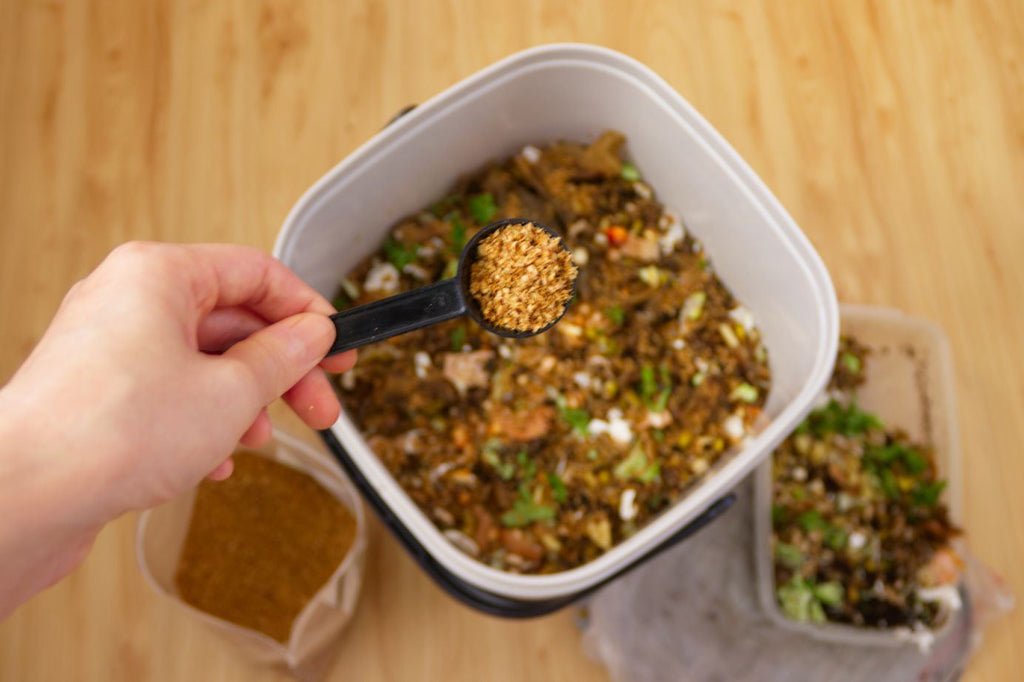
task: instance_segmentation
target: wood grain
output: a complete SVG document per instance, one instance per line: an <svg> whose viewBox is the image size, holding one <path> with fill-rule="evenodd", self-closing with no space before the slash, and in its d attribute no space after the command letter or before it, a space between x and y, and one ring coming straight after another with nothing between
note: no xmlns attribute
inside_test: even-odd
<svg viewBox="0 0 1024 682"><path fill-rule="evenodd" d="M291 204L319 175L375 132L400 107L426 98L493 61L532 44L568 40L600 43L638 57L664 76L728 138L782 200L825 258L842 300L892 305L939 322L949 332L955 354L965 457L966 524L973 551L1024 594L1024 460L1019 454L1024 437L1024 318L1019 311L1024 278L1024 4L1015 0L807 3L708 2L468 2L262 0L151 2L0 0L0 379L6 380L42 333L66 289L118 243L130 239L243 242L269 248ZM12 680L272 680L279 675L253 667L144 585L134 565L131 518L107 527L88 560L72 577L24 606L0 628L0 678ZM603 679L604 672L585 659L568 613L528 623L505 622L473 613L439 593L388 536L375 527L368 582L357 618L343 640L331 680ZM1023 668L1024 612L1019 610L987 632L966 680L1012 680Z"/></svg>

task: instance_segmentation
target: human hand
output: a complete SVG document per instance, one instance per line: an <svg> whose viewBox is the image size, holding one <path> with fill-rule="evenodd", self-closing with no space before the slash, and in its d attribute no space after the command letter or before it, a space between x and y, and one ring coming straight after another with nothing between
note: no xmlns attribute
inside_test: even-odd
<svg viewBox="0 0 1024 682"><path fill-rule="evenodd" d="M354 365L354 352L323 359L334 338L330 304L283 265L260 251L240 246L131 243L117 248L95 271L71 289L42 339L0 394L0 482L0 499L11 486L27 491L39 486L48 500L56 496L82 529L95 529L126 511L158 505L195 486L207 474L220 479L230 474L229 454L239 442L254 447L271 437L265 406L281 395L310 427L325 428L336 420L340 405L321 368L340 373Z"/></svg>

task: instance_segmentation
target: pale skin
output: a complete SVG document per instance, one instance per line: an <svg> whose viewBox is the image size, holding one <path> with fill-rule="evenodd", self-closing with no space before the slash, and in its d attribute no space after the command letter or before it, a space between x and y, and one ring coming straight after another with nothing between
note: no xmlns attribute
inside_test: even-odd
<svg viewBox="0 0 1024 682"><path fill-rule="evenodd" d="M154 507L196 486L205 476L219 481L232 473L230 454L240 443L254 448L267 441L272 433L265 406L281 396L310 427L324 429L335 421L341 408L324 372L345 372L355 364L355 352L324 358L334 338L331 304L280 263L260 251L240 246L131 243L116 248L93 272L69 291L42 339L0 393L0 620L36 593L63 578L81 562L102 526L128 511Z"/></svg>

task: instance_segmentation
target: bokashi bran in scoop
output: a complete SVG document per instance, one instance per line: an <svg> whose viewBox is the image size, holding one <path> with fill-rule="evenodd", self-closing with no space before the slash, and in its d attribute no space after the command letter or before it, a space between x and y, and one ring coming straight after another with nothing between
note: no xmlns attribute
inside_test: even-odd
<svg viewBox="0 0 1024 682"><path fill-rule="evenodd" d="M470 274L470 292L478 302L485 320L494 326L517 332L534 332L548 326L558 319L571 296L577 271L570 254L561 244L559 240L532 223L519 223L503 227L481 241Z"/></svg>
<svg viewBox="0 0 1024 682"><path fill-rule="evenodd" d="M335 571L354 542L356 522L349 510L311 476L266 457L247 452L234 453L234 474L224 482L203 481L198 490L188 531L175 579L181 598L194 607L235 624L262 632L283 644L287 642L294 619Z"/></svg>

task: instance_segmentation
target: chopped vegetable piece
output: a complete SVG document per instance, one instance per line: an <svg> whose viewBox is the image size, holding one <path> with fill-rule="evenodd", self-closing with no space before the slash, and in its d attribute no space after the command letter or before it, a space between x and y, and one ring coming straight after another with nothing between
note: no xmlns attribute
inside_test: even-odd
<svg viewBox="0 0 1024 682"><path fill-rule="evenodd" d="M407 265L416 261L419 245L406 246L393 237L389 237L385 242L383 246L386 259L400 271Z"/></svg>
<svg viewBox="0 0 1024 682"><path fill-rule="evenodd" d="M643 483L651 483L659 479L660 479L661 469L660 463L654 462L647 467L641 474L635 478Z"/></svg>
<svg viewBox="0 0 1024 682"><path fill-rule="evenodd" d="M477 223L481 225L485 225L489 223L498 211L491 193L483 193L472 197L468 201L470 211Z"/></svg>
<svg viewBox="0 0 1024 682"><path fill-rule="evenodd" d="M948 482L944 480L938 480L931 483L927 483L921 484L914 490L912 498L915 505L926 507L934 507L937 503L940 496Z"/></svg>
<svg viewBox="0 0 1024 682"><path fill-rule="evenodd" d="M692 294L685 299L682 309L682 317L687 320L693 321L698 319L702 316L704 305L708 295L703 291L699 291Z"/></svg>
<svg viewBox="0 0 1024 682"><path fill-rule="evenodd" d="M844 592L842 586L837 582L830 582L817 585L812 588L814 596L823 604L829 606L838 606L841 604Z"/></svg>
<svg viewBox="0 0 1024 682"><path fill-rule="evenodd" d="M857 356L848 352L841 355L841 360L846 368L853 373L858 373L861 369L861 361Z"/></svg>
<svg viewBox="0 0 1024 682"><path fill-rule="evenodd" d="M810 532L827 529L828 525L817 511L811 510L800 515L797 520L799 524L805 531Z"/></svg>
<svg viewBox="0 0 1024 682"><path fill-rule="evenodd" d="M336 310L340 311L348 307L352 301L345 291L341 289L332 300L332 305Z"/></svg>
<svg viewBox="0 0 1024 682"><path fill-rule="evenodd" d="M605 309L606 316L615 324L622 324L625 318L625 312L622 306L612 306Z"/></svg>
<svg viewBox="0 0 1024 682"><path fill-rule="evenodd" d="M564 397L557 393L553 393L553 398L560 415L572 428L575 433L580 436L586 436L591 418L589 412L581 408L570 408L567 403Z"/></svg>
<svg viewBox="0 0 1024 682"><path fill-rule="evenodd" d="M359 298L360 292L358 285L347 277L342 277L340 281L342 291L353 301Z"/></svg>
<svg viewBox="0 0 1024 682"><path fill-rule="evenodd" d="M749 383L741 383L731 392L730 397L731 400L736 400L747 403L754 403L758 398L758 389Z"/></svg>
<svg viewBox="0 0 1024 682"><path fill-rule="evenodd" d="M833 399L825 406L812 411L807 420L807 429L819 437L828 433L839 433L846 436L853 436L864 432L870 429L881 429L882 425L879 419L873 414L863 411L854 403L845 406Z"/></svg>
<svg viewBox="0 0 1024 682"><path fill-rule="evenodd" d="M639 480L648 470L649 465L646 453L638 443L630 452L627 457L618 464L613 470L613 474L616 478L623 479L631 479L635 478Z"/></svg>
<svg viewBox="0 0 1024 682"><path fill-rule="evenodd" d="M444 279L448 279L452 278L456 276L458 272L458 260L453 259L446 262L441 278Z"/></svg>
<svg viewBox="0 0 1024 682"><path fill-rule="evenodd" d="M451 251L457 258L465 246L467 233L465 225L457 214L453 214L449 221L452 227L450 235Z"/></svg>
<svg viewBox="0 0 1024 682"><path fill-rule="evenodd" d="M794 569L798 568L804 562L804 556L802 552L792 545L785 543L777 542L775 545L775 559Z"/></svg>
<svg viewBox="0 0 1024 682"><path fill-rule="evenodd" d="M641 174L635 165L628 162L622 164L620 172L620 176L625 180L633 182L637 181L641 179Z"/></svg>
<svg viewBox="0 0 1024 682"><path fill-rule="evenodd" d="M604 230L604 234L610 246L617 247L621 246L626 242L629 237L629 233L626 228L618 225L613 225L608 227Z"/></svg>
<svg viewBox="0 0 1024 682"><path fill-rule="evenodd" d="M515 472L515 466L510 462L504 462L500 456L496 449L486 449L480 454L483 461L495 469L501 479L506 481L511 479Z"/></svg>
<svg viewBox="0 0 1024 682"><path fill-rule="evenodd" d="M525 450L520 450L516 456L516 460L522 475L523 480L527 481L532 480L536 473L536 465Z"/></svg>
<svg viewBox="0 0 1024 682"><path fill-rule="evenodd" d="M820 603L809 582L796 578L785 585L778 588L777 595L784 612L789 618L801 622L824 622L825 615Z"/></svg>
<svg viewBox="0 0 1024 682"><path fill-rule="evenodd" d="M555 518L555 511L549 506L534 502L526 486L520 486L520 496L515 501L512 508L501 516L501 523L507 527L521 527L529 525L535 522L551 520Z"/></svg>
<svg viewBox="0 0 1024 682"><path fill-rule="evenodd" d="M824 541L827 546L834 551L841 551L847 546L848 540L848 535L844 530L835 526L829 526L826 528Z"/></svg>
<svg viewBox="0 0 1024 682"><path fill-rule="evenodd" d="M560 477L556 474L552 472L548 472L547 478L552 490L553 499L558 503L561 504L565 502L568 494L566 486Z"/></svg>
<svg viewBox="0 0 1024 682"><path fill-rule="evenodd" d="M452 330L450 337L451 343L451 348L453 352L457 352L461 350L466 341L467 333L466 326L460 325Z"/></svg>

